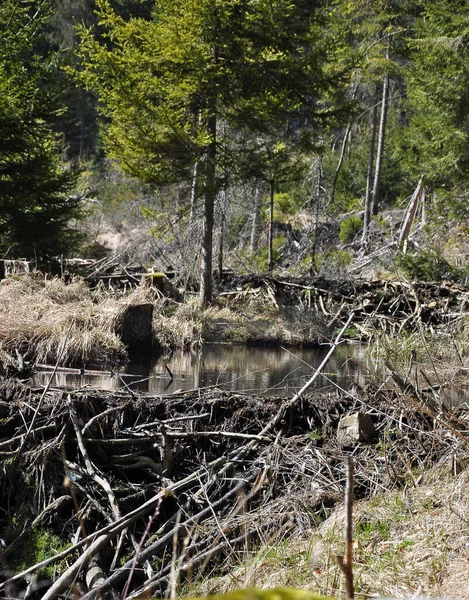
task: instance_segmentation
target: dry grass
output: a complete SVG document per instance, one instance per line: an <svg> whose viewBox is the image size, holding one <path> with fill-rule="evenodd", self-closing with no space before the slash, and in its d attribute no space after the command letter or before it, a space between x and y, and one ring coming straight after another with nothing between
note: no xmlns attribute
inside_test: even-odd
<svg viewBox="0 0 469 600"><path fill-rule="evenodd" d="M153 326L154 332L160 346L166 349L185 349L202 344L203 324L203 318L204 312L198 309L195 298L183 304L174 303L168 304L167 299L159 299L155 303Z"/></svg>
<svg viewBox="0 0 469 600"><path fill-rule="evenodd" d="M189 298L181 305L166 298L155 298L156 292L149 287L142 286L125 298L115 299L105 290L90 291L85 282L78 278L67 284L59 279L45 279L42 275L10 277L0 282L0 362L5 365L16 364L17 349L29 361L52 364L60 358L60 365L93 365L115 362L126 358L125 348L115 332L122 313L128 305L149 301L154 303L154 334L162 349L184 349L202 346L202 342L245 343L260 343L300 345L322 339L325 334L325 327L316 316L309 311L294 306L287 310L277 306L274 296L258 290L254 294L241 292L203 311L198 309L196 298Z"/></svg>
<svg viewBox="0 0 469 600"><path fill-rule="evenodd" d="M356 597L380 596L401 598L419 594L431 597L444 596L458 600L468 600L467 567L469 540L469 497L467 493L469 470L465 470L457 476L450 475L448 465L439 465L425 475L418 486L393 491L356 503L354 511L354 573ZM214 591L220 593L253 585L268 588L285 585L309 589L328 596L344 597L345 593L343 578L334 556L344 553L343 531L344 523L344 510L340 507L318 527L306 532L302 539L280 531L264 542L255 553L245 553L240 565L224 577L206 580L195 588L189 586L187 594Z"/></svg>
<svg viewBox="0 0 469 600"><path fill-rule="evenodd" d="M59 279L46 279L42 276L34 274L30 276L10 277L0 282L0 359L7 364L13 360L17 351L21 352L27 360L42 363L54 364L58 359L62 365L74 365L111 363L123 359L126 354L125 348L115 332L117 324L122 313L129 304L138 303L151 292L146 288L141 288L126 298L117 300L98 292L94 295L83 280L77 279L68 284Z"/></svg>
<svg viewBox="0 0 469 600"><path fill-rule="evenodd" d="M165 348L182 349L201 345L202 343L261 344L278 344L290 346L300 346L305 344L318 343L328 337L327 328L319 317L312 311L298 307L282 307L274 304L274 299L266 294L258 293L240 292L236 295L222 297L216 304L204 310L198 309L196 299L189 298L184 304L168 304L166 300L156 301L154 329L161 346Z"/></svg>

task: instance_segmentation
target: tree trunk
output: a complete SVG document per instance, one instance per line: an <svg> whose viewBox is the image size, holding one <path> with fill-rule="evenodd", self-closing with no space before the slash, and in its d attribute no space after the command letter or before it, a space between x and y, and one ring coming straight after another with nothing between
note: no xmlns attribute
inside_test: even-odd
<svg viewBox="0 0 469 600"><path fill-rule="evenodd" d="M386 127L388 104L388 99L389 77L386 75L384 79L382 96L380 125L379 130L375 173L372 197L372 214L374 215L378 214L378 209L379 189L382 170L382 166L384 154L385 135Z"/></svg>
<svg viewBox="0 0 469 600"><path fill-rule="evenodd" d="M366 189L364 207L364 219L362 241L362 247L366 253L368 251L369 229L371 221L372 207L372 185L374 164L375 148L377 124L377 104L374 100L372 112L372 120L371 135L369 155L366 185Z"/></svg>
<svg viewBox="0 0 469 600"><path fill-rule="evenodd" d="M270 186L269 209L269 225L268 248L268 271L270 275L273 271L274 262L273 253L273 229L274 221L273 217L274 209L274 194L275 182L273 178L270 181Z"/></svg>
<svg viewBox="0 0 469 600"><path fill-rule="evenodd" d="M224 247L225 227L226 217L225 219L226 197L226 189L223 189L220 194L219 206L220 214L220 228L219 233L218 256L218 265L217 269L220 279L223 273L223 261Z"/></svg>
<svg viewBox="0 0 469 600"><path fill-rule="evenodd" d="M338 176L342 166L344 160L345 154L346 149L352 126L352 122L349 122L345 131L345 132L342 144L341 151L339 159L334 175L331 187L331 191L330 198L331 204L333 204L335 197L335 193L337 185Z"/></svg>
<svg viewBox="0 0 469 600"><path fill-rule="evenodd" d="M211 141L208 150L205 168L204 212L204 220L200 280L199 308L204 308L208 306L212 300L213 290L213 276L212 272L213 248L214 210L216 196L216 159L217 150L216 146L217 140L216 130L217 130L216 102L212 101L210 114L207 127Z"/></svg>
<svg viewBox="0 0 469 600"><path fill-rule="evenodd" d="M334 203L335 195L337 184L338 176L342 167L345 156L346 150L352 127L354 121L350 121L347 126L345 131L343 140L339 159L334 175L331 187L330 201L332 205ZM358 88L358 85L355 85L352 94L352 101L355 100Z"/></svg>
<svg viewBox="0 0 469 600"><path fill-rule="evenodd" d="M79 154L79 158L83 160L85 159L86 149L86 106L85 93L82 89L79 96L80 100L80 106L79 110L80 114L79 118L80 120L80 131Z"/></svg>
<svg viewBox="0 0 469 600"><path fill-rule="evenodd" d="M190 200L190 207L189 228L193 227L195 216L196 206L198 198L199 178L199 162L197 161L194 165L192 173L191 189Z"/></svg>
<svg viewBox="0 0 469 600"><path fill-rule="evenodd" d="M258 184L255 189L254 195L253 210L253 218L251 231L250 244L250 251L253 252L257 251L258 244L260 225L260 217L262 197L260 191Z"/></svg>
<svg viewBox="0 0 469 600"><path fill-rule="evenodd" d="M405 218L399 236L399 247L405 255L407 246L407 241L418 210L419 204L425 198L425 189L423 186L423 180L421 177L418 184L412 196L407 209Z"/></svg>

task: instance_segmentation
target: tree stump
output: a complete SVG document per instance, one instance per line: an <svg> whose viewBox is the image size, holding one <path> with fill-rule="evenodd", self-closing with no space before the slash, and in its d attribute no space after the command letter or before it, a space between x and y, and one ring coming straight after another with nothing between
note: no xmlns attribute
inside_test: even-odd
<svg viewBox="0 0 469 600"><path fill-rule="evenodd" d="M152 329L153 309L153 304L149 303L145 303L128 307L122 315L120 324L118 328L118 333L126 346L130 352L151 353L153 348L153 333Z"/></svg>

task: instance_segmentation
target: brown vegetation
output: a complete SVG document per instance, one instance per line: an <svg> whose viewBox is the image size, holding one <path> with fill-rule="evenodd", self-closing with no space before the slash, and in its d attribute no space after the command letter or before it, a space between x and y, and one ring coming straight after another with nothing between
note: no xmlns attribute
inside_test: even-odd
<svg viewBox="0 0 469 600"><path fill-rule="evenodd" d="M9 277L0 282L0 362L7 366L19 367L18 361L24 361L73 366L112 364L125 358L127 351L116 333L120 318L128 305L140 303L146 298L155 296L149 288L141 287L125 298L117 299L97 288L93 293L82 279L77 278L68 284L57 278L48 279L38 273L27 276Z"/></svg>
<svg viewBox="0 0 469 600"><path fill-rule="evenodd" d="M283 401L208 389L154 397L123 391L105 395L96 391L32 390L9 378L0 385L0 487L2 496L1 535L7 545L2 555L5 582L0 587L11 598L44 584L49 589L43 599L73 588L87 600L96 596L85 576L97 568L101 588L121 594L130 579L127 598L135 598L148 590L158 594L177 590L190 594L250 585L286 585L307 587L327 595L343 593L343 580L333 556L342 551L342 511L347 457L354 456L356 496L371 502L357 506L355 514L355 583L358 594L395 594L437 590L465 545L456 525L465 507L460 491L467 480L468 448L468 405L453 406L447 397L445 376L436 361L454 347L458 362L464 363L464 346L455 338L440 338L443 355L422 331L462 323L456 303L466 301L466 290L457 286L415 286L393 282L331 285L330 289L297 280L252 279L240 289L223 290L216 305L202 312L191 302L179 303L144 285L126 296L112 297L98 288L91 293L81 278L68 283L34 276L9 278L0 284L0 349L4 364L25 358L48 363L79 364L124 356L125 349L115 332L128 304L153 303L155 335L162 347L187 347L208 339L250 341L264 328L264 341L303 343L340 325L350 334L377 339L374 354L385 359L387 377L363 389L299 395ZM376 439L343 448L337 437L338 420L344 415L359 411L369 414L377 431ZM416 514L437 537L438 551L426 552L416 533ZM431 496L430 474L438 478L440 495ZM461 367L452 381L465 384L467 372ZM395 339L384 337L385 329L401 334ZM443 509L445 490L451 503ZM436 517L444 513L440 528ZM405 578L407 566L414 575Z"/></svg>
<svg viewBox="0 0 469 600"><path fill-rule="evenodd" d="M405 498L415 498L424 472L438 463L450 473L468 459L467 414L463 409L449 409L436 401L434 389L418 391L390 383L351 392L303 394L284 401L209 390L153 397L124 392L104 395L94 391L37 393L6 379L1 388L0 450L4 461L1 485L6 510L1 523L8 546L2 556L8 581L0 587L16 596L35 572L38 586L43 581L51 589L44 598L69 588L73 579L86 600L96 597L96 591L86 591L85 574L91 565L99 567L102 590L112 588L121 594L127 580L131 579L128 598L137 598L146 590L160 594L182 583L188 593L217 586L218 590L266 582L267 566L259 573L250 556L266 557L296 538L307 544L313 531L343 499L346 458L352 454L355 465L355 493L360 498L377 497L384 491L405 502L395 508L406 519ZM301 580L295 567L297 559L285 549L285 558L291 566L283 572L283 584L309 587L326 594L341 594L341 580L329 561L341 542L336 523L333 527L334 539L314 561L315 569L306 569ZM377 438L345 449L336 438L339 417L354 411L366 412L374 420ZM371 519L375 535L384 535L379 525L386 517L367 519L358 513L357 527L362 539L373 534L366 523ZM376 592L376 580L360 576L357 584L361 592ZM38 534L56 537L55 549L40 550ZM28 564L20 562L26 545L33 551ZM207 577L225 572L232 575L217 582ZM416 591L420 581L408 582L406 590ZM242 572L235 569L240 562L245 565ZM14 485L15 498L8 495Z"/></svg>

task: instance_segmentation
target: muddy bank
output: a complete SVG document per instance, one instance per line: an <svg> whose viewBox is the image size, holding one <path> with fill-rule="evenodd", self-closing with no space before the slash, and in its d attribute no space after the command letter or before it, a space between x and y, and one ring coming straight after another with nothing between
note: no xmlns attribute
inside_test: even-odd
<svg viewBox="0 0 469 600"><path fill-rule="evenodd" d="M20 598L28 588L31 597L48 598L72 589L88 600L111 589L120 597L130 578L128 599L151 592L162 596L170 585L174 556L181 583L198 577L207 569L223 572L257 541L295 532L299 537L328 515L330 508L343 501L346 457L353 453L356 474L355 491L358 498L414 482L418 471L449 460L467 455L467 415L463 409L448 411L439 401L436 389L417 390L394 373L394 382L335 394L307 393L284 400L264 398L209 389L149 397L127 392L105 394L95 391L34 390L12 379L0 381L0 451L2 459L0 536L3 540L1 593ZM359 412L373 422L374 433L363 441L342 441L337 437L341 417Z"/></svg>

